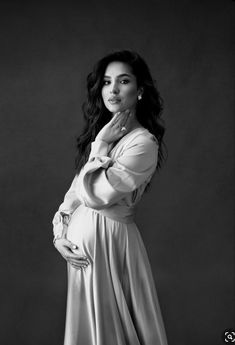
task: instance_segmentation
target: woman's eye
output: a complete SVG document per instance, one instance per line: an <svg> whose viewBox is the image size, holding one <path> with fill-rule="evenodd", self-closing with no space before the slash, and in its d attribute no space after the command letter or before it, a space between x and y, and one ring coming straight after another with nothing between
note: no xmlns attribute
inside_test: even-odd
<svg viewBox="0 0 235 345"><path fill-rule="evenodd" d="M129 80L127 79L123 79L125 80L121 80L121 84L128 84L129 82Z"/></svg>
<svg viewBox="0 0 235 345"><path fill-rule="evenodd" d="M111 81L105 80L103 81L103 85L107 85L111 83L109 82Z"/></svg>

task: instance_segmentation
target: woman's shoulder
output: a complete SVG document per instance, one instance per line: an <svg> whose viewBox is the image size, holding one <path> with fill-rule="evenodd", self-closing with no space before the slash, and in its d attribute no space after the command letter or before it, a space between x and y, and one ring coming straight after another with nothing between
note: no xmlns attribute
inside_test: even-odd
<svg viewBox="0 0 235 345"><path fill-rule="evenodd" d="M150 148L151 146L154 150L157 146L158 149L158 141L156 137L147 129L143 127L139 127L135 129L128 133L128 136L126 144L131 145L142 145L147 146Z"/></svg>
<svg viewBox="0 0 235 345"><path fill-rule="evenodd" d="M139 127L132 130L119 140L119 142L115 145L111 151L111 156L114 157L122 156L124 154L130 155L134 155L143 156L147 159L154 160L158 155L158 144L157 140L153 134L147 129L143 127Z"/></svg>

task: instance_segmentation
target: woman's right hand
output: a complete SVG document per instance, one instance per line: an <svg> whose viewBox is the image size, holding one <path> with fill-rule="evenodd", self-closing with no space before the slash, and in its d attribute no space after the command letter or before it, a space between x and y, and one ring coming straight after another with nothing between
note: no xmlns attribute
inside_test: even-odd
<svg viewBox="0 0 235 345"><path fill-rule="evenodd" d="M130 130L130 126L132 117L132 113L128 108L127 110L120 112L116 113L108 123L100 130L95 139L96 140L102 140L109 144L110 144L118 140L128 133ZM121 129L123 128L124 130Z"/></svg>
<svg viewBox="0 0 235 345"><path fill-rule="evenodd" d="M86 256L77 254L74 253L73 250L79 250L78 246L74 244L65 238L55 239L54 245L55 247L67 262L73 266L74 268L79 269L86 268L89 264L89 262Z"/></svg>

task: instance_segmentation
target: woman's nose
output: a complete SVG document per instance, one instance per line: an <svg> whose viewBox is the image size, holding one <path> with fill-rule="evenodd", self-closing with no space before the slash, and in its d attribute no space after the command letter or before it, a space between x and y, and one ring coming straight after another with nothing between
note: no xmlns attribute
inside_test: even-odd
<svg viewBox="0 0 235 345"><path fill-rule="evenodd" d="M111 85L110 93L114 94L118 94L119 93L119 89L117 83L113 83L115 84Z"/></svg>

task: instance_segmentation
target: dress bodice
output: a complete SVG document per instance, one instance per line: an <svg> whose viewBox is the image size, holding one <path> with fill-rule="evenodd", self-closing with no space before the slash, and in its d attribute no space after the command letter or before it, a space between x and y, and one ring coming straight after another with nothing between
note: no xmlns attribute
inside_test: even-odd
<svg viewBox="0 0 235 345"><path fill-rule="evenodd" d="M66 213L71 216L75 209L81 204L107 216L111 218L125 222L129 222L133 221L133 215L135 206L141 198L146 186L151 179L156 169L158 154L158 144L156 138L145 128L139 127L128 133L123 137L113 146L101 140L97 140L92 142L90 155L88 161L81 170L79 174L75 176L71 186L65 196L64 200L53 220L54 227L62 221L60 212ZM57 232L56 228L53 233Z"/></svg>

